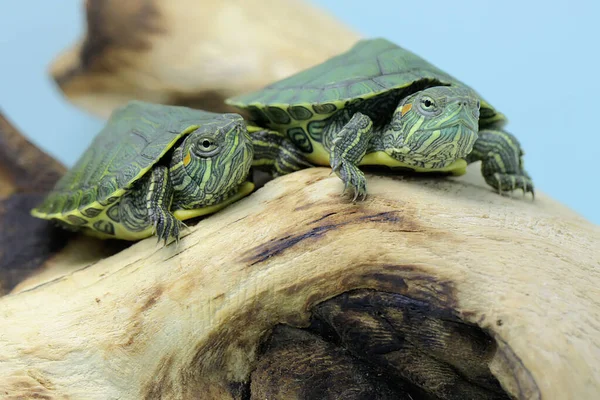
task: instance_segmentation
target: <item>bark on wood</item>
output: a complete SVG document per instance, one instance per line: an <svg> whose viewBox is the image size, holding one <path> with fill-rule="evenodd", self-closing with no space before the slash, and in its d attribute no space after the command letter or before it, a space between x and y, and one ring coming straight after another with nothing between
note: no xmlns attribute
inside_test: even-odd
<svg viewBox="0 0 600 400"><path fill-rule="evenodd" d="M42 274L38 279L46 279L74 266L82 266L99 257L105 256L123 247L122 244L97 243L90 247L88 239L79 237L73 239L69 233L44 221L31 217L29 213L32 208L37 205L65 171L64 166L42 151L26 138L0 113L0 296L10 291L28 276Z"/></svg>
<svg viewBox="0 0 600 400"><path fill-rule="evenodd" d="M42 221L31 218L28 214L30 208L43 198L44 194L64 172L64 167L46 154L38 150L32 143L22 136L4 116L0 113L0 296L9 291L19 282L39 267L44 260L62 248L66 242L66 235L52 235L53 228Z"/></svg>
<svg viewBox="0 0 600 400"><path fill-rule="evenodd" d="M65 167L50 156L40 150L20 133L9 120L4 117L0 111L0 196L7 197L14 193L39 193L49 190L65 171Z"/></svg>
<svg viewBox="0 0 600 400"><path fill-rule="evenodd" d="M310 398L316 388L327 390L331 398L428 398L592 399L600 394L600 228L541 194L533 201L499 196L484 186L475 165L460 179L400 178L367 174L370 198L356 205L339 196L343 185L327 168L313 168L273 180L249 197L191 227L179 246L157 247L154 239L141 241L115 255L36 287L23 285L20 292L0 298L0 392L7 398L34 397L82 399L197 398L209 399Z"/></svg>
<svg viewBox="0 0 600 400"><path fill-rule="evenodd" d="M342 183L326 169L314 168L274 180L249 197L191 227L179 246L158 247L152 238L127 247L69 234L28 216L29 209L63 172L63 167L47 157L0 120L0 293L15 288L0 300L0 398L138 399L143 398L207 399L322 398L491 399L600 398L600 229L540 193L534 201L497 196L483 183L475 165L466 177L454 179L368 175L370 197L364 203L352 204L340 196ZM352 45L359 36L308 3L292 0L245 1L87 0L88 31L82 41L62 55L52 66L52 75L71 102L102 116L131 98L224 111L223 98L257 88L319 62Z"/></svg>
<svg viewBox="0 0 600 400"><path fill-rule="evenodd" d="M90 0L86 3L87 31L85 37L77 44L63 53L51 64L51 74L68 99L77 105L106 118L114 108L133 98L167 104L178 104L215 111L232 111L222 102L227 97L259 88L323 61L351 46L358 39L358 35L324 11L307 1L295 0L247 0L243 1L221 0L127 0Z"/></svg>

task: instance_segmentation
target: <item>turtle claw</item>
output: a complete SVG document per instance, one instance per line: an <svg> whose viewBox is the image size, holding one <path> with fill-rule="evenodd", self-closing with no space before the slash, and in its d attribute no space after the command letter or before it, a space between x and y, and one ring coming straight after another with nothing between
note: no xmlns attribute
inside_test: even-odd
<svg viewBox="0 0 600 400"><path fill-rule="evenodd" d="M154 227L155 233L157 237L157 245L162 240L166 247L168 240L172 238L178 243L180 238L180 232L182 225L185 226L182 222L178 220L169 212L160 209L150 214L150 218Z"/></svg>
<svg viewBox="0 0 600 400"><path fill-rule="evenodd" d="M535 199L535 195L533 183L531 179L526 172L519 174L510 174L496 173L493 175L494 179L487 182L497 190L499 195L509 195L512 197L513 191L520 189L523 191L523 197L526 197L527 193L531 193L533 201Z"/></svg>
<svg viewBox="0 0 600 400"><path fill-rule="evenodd" d="M349 186L348 182L345 182L344 184L344 188L341 193L340 196L342 197L347 193Z"/></svg>
<svg viewBox="0 0 600 400"><path fill-rule="evenodd" d="M366 200L367 194L365 188L365 191L361 193L360 191L356 190L353 198L353 202L356 202L357 200L362 201Z"/></svg>
<svg viewBox="0 0 600 400"><path fill-rule="evenodd" d="M344 183L344 188L341 194L342 197L351 190L354 194L351 202L364 201L367 196L366 179L363 172L356 166L343 161L341 163L336 165L332 168L332 172L334 172L341 178Z"/></svg>

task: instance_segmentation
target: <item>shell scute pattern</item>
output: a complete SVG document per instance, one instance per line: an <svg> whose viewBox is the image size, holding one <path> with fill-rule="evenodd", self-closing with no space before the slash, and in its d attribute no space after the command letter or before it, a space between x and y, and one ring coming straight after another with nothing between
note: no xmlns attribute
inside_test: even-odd
<svg viewBox="0 0 600 400"><path fill-rule="evenodd" d="M325 103L333 104L339 108L345 101L358 96L368 98L387 91L405 87L418 80L428 79L453 84L464 84L415 54L385 39L361 40L351 49L320 64L268 86L258 92L238 96L226 101L230 104L245 108L251 105L255 107L266 107L274 103L280 105L314 104L321 105Z"/></svg>
<svg viewBox="0 0 600 400"><path fill-rule="evenodd" d="M72 224L78 226L82 226L86 225L88 221L85 219L81 217L74 215L69 215L65 218Z"/></svg>
<svg viewBox="0 0 600 400"><path fill-rule="evenodd" d="M116 192L116 183L108 179L102 179L99 184L98 187L98 199L100 200L104 199L108 199L112 194ZM83 205L81 206L85 206L87 205Z"/></svg>
<svg viewBox="0 0 600 400"><path fill-rule="evenodd" d="M323 130L327 122L323 120L316 120L308 123L307 127L308 131L309 134L312 139L318 142L322 142L322 136Z"/></svg>
<svg viewBox="0 0 600 400"><path fill-rule="evenodd" d="M118 196L112 196L102 201L99 201L99 204L105 207L112 204L116 202L119 198Z"/></svg>
<svg viewBox="0 0 600 400"><path fill-rule="evenodd" d="M270 121L266 115L262 110L261 108L255 106L251 106L247 109L250 114L250 119L259 126L264 126L269 125Z"/></svg>
<svg viewBox="0 0 600 400"><path fill-rule="evenodd" d="M119 209L118 204L112 205L114 206L109 207L106 213L109 218L115 222L119 223L121 220L119 214Z"/></svg>
<svg viewBox="0 0 600 400"><path fill-rule="evenodd" d="M67 212L75 208L78 203L78 198L77 193L73 193L75 194L70 194L64 197L64 203L62 204L62 208L63 212Z"/></svg>
<svg viewBox="0 0 600 400"><path fill-rule="evenodd" d="M370 105L365 110L376 126L380 125L400 99L404 91L421 90L430 86L447 85L466 86L462 82L438 68L419 56L385 39L360 40L350 49L320 64L272 84L257 92L245 94L229 99L226 102L237 107L250 110L252 122L259 126L275 129L288 128L284 130L303 153L311 153L314 145L310 140L322 142L322 129L319 120L323 120L342 110L357 106L359 102L368 101ZM499 127L507 123L506 118L479 96L482 103L480 121L480 125L489 125L493 121L497 121ZM315 114L305 113L304 109ZM296 110L302 110L299 114Z"/></svg>
<svg viewBox="0 0 600 400"><path fill-rule="evenodd" d="M295 105L297 106L290 106L287 110L292 119L298 120L299 121L306 120L310 119L313 115L313 114L309 109L305 107L300 105Z"/></svg>
<svg viewBox="0 0 600 400"><path fill-rule="evenodd" d="M40 213L50 215L66 214L77 211L83 215L89 214L88 208L96 204L104 208L116 202L134 182L146 172L186 133L185 129L204 122L209 125L216 119L225 119L242 118L236 114L219 114L194 110L193 115L186 107L171 107L167 110L162 105L133 101L116 110L79 160L61 179L46 199L37 209ZM76 215L71 215L73 223L83 223L84 219Z"/></svg>
<svg viewBox="0 0 600 400"><path fill-rule="evenodd" d="M288 136L293 143L302 151L308 153L312 152L313 148L307 134L302 127L294 127L287 130Z"/></svg>
<svg viewBox="0 0 600 400"><path fill-rule="evenodd" d="M316 114L324 114L326 115L334 113L337 109L336 105L331 103L324 103L322 104L316 104L312 105L312 108Z"/></svg>
<svg viewBox="0 0 600 400"><path fill-rule="evenodd" d="M102 233L107 235L111 235L111 236L115 234L115 230L114 225L109 221L103 220L99 220L95 222L94 221L93 228L96 230Z"/></svg>
<svg viewBox="0 0 600 400"><path fill-rule="evenodd" d="M268 116L271 121L276 124L281 125L286 125L291 122L291 118L286 111L278 107L273 106L269 106L266 110Z"/></svg>
<svg viewBox="0 0 600 400"><path fill-rule="evenodd" d="M365 96L373 92L373 88L370 86L368 82L359 82L349 86L347 90L349 96L356 97Z"/></svg>
<svg viewBox="0 0 600 400"><path fill-rule="evenodd" d="M80 204L83 204L84 206L79 208L85 208L85 204L86 205L93 203L97 198L97 187L93 186L95 187L88 187L87 189L83 190L81 195Z"/></svg>
<svg viewBox="0 0 600 400"><path fill-rule="evenodd" d="M102 211L102 209L91 207L81 210L81 212L85 217L90 218L94 218L98 216Z"/></svg>

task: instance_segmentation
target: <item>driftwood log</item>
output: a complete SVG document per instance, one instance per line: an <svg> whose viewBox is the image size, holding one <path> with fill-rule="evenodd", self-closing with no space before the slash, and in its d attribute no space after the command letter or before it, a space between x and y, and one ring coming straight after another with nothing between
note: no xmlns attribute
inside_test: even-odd
<svg viewBox="0 0 600 400"><path fill-rule="evenodd" d="M273 180L247 198L189 228L179 246L158 246L152 238L84 266L54 266L60 273L27 279L0 300L0 397L8 399L35 398L60 399L132 399L149 398L190 399L392 399L591 399L600 396L600 229L541 194L533 201L500 196L490 191L471 167L467 178L445 179L368 175L370 198L356 205L340 196L341 181L326 168L313 168Z"/></svg>
<svg viewBox="0 0 600 400"><path fill-rule="evenodd" d="M87 0L85 11L88 31L79 42L59 56L51 65L51 74L68 99L77 105L97 115L107 117L113 109L132 98L166 104L177 104L214 111L232 111L222 102L225 98L247 91L255 90L320 62L350 47L358 38L358 34L310 2L299 0L246 0L242 1L222 0Z"/></svg>
<svg viewBox="0 0 600 400"><path fill-rule="evenodd" d="M179 246L157 246L153 238L132 245L95 240L59 230L29 216L29 210L63 173L64 167L42 153L0 119L0 296L0 339L0 399L322 399L600 399L600 228L538 192L535 200L497 196L483 183L476 164L462 178L402 177L369 172L369 199L354 205L341 196L341 181L324 167L301 171L272 181L247 198L214 215L192 224ZM223 97L256 88L318 62L353 44L358 35L309 5L294 0L234 1L86 1L88 28L85 38L56 61L51 72L70 101L104 117L115 107L131 98L220 110Z"/></svg>
<svg viewBox="0 0 600 400"><path fill-rule="evenodd" d="M8 120L0 114L0 296L9 291L33 271L37 270L44 261L66 244L66 237L61 235L52 235L54 229L44 222L28 218L28 210L38 203L64 172L64 167L39 150L18 132Z"/></svg>
<svg viewBox="0 0 600 400"><path fill-rule="evenodd" d="M73 267L85 265L94 260L113 253L117 250L123 248L123 244L114 242L95 243L90 247L91 240L83 237L76 237L43 221L31 217L29 213L31 208L37 205L65 171L64 166L40 150L16 130L14 126L0 112L0 296L10 291L20 282L32 274L38 279L49 278Z"/></svg>

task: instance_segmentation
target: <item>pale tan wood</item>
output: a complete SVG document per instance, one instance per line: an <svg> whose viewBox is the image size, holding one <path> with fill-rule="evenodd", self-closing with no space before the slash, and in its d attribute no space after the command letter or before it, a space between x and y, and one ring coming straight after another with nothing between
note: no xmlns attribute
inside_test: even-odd
<svg viewBox="0 0 600 400"><path fill-rule="evenodd" d="M278 322L305 327L313 305L356 287L398 292L417 298L428 296L457 311L462 318L487 330L500 346L491 368L505 389L519 399L592 399L600 396L600 228L540 193L536 200L502 197L490 191L482 182L475 164L466 177L457 179L399 179L368 175L370 197L362 204L353 204L340 197L342 182L326 168L313 168L276 179L249 197L191 227L179 246L159 247L154 239L144 240L115 255L36 287L21 285L20 292L0 298L0 392L10 399L37 393L53 398L86 399L127 398L196 398L200 392L205 399L231 398L230 384L248 379L258 342Z"/></svg>
<svg viewBox="0 0 600 400"><path fill-rule="evenodd" d="M372 288L432 299L488 331L499 345L491 369L508 392L520 399L584 399L600 397L600 228L540 193L535 200L499 197L483 183L475 165L466 177L452 180L406 180L369 176L369 200L353 206L339 196L342 183L326 169L305 170L273 181L260 191L194 226L178 247L162 248L149 238L113 256L88 237L72 241L60 253L45 262L43 271L20 283L11 294L0 299L0 398L179 398L231 399L232 386L247 379L257 355L257 345L277 323L305 327L313 305L355 288ZM238 1L92 0L86 2L88 22L86 37L55 60L50 71L69 100L89 111L105 117L117 106L132 98L224 111L223 98L257 88L315 64L350 47L360 36L310 3L297 0Z"/></svg>
<svg viewBox="0 0 600 400"><path fill-rule="evenodd" d="M227 97L259 88L323 61L346 50L358 40L358 34L309 1L296 0L174 0L89 0L87 4L87 32L83 39L54 60L50 68L51 74L68 99L77 105L100 116L107 117L114 108L133 98L167 104L182 104L217 111L232 110L222 102Z"/></svg>

